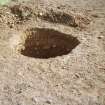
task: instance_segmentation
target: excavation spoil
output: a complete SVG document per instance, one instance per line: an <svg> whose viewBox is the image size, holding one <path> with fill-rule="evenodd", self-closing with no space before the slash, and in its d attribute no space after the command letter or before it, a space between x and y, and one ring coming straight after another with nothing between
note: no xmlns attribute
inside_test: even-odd
<svg viewBox="0 0 105 105"><path fill-rule="evenodd" d="M71 15L63 12L57 12L59 11L56 12L52 10L50 10L50 11L43 14L39 14L39 18L41 18L41 19L52 23L56 23L69 26L73 27L77 27L78 26L75 21L74 16Z"/></svg>

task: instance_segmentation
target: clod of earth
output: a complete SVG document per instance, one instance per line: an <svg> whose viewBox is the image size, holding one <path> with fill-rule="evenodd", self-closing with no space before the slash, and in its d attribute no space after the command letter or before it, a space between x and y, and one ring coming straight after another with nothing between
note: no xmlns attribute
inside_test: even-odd
<svg viewBox="0 0 105 105"><path fill-rule="evenodd" d="M24 47L24 49L21 49L20 52L22 55L30 57L39 58L49 58L59 56L65 55L71 52L72 50L73 49L80 43L78 39L72 36L64 34L64 33L59 32L52 29L36 28L30 28L32 29L27 29L26 32L27 35L25 36L27 36L25 40Z"/></svg>
<svg viewBox="0 0 105 105"><path fill-rule="evenodd" d="M22 21L29 20L29 19L32 15L32 11L29 7L25 6L16 5L10 8L12 14L14 14L16 18L20 21Z"/></svg>

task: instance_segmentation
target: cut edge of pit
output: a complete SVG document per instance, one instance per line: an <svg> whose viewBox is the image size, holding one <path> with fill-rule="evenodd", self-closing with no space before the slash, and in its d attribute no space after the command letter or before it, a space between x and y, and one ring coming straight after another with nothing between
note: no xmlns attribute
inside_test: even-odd
<svg viewBox="0 0 105 105"><path fill-rule="evenodd" d="M50 59L51 58L61 57L70 54L72 52L72 50L74 50L76 46L77 47L80 44L80 41L76 37L72 36L71 34L70 37L76 38L76 39L78 42L77 45L68 53L67 54L58 55L53 57L47 57L47 58L44 58L43 57L41 58L41 57L31 57L31 56L26 56L26 55L22 54L22 52L20 51L25 50L25 43L27 39L30 34L29 34L29 30L34 29L37 30L37 29L42 29L45 30L48 29L48 30L52 30L56 32L62 33L60 34L69 35L69 34L66 34L62 32L53 29L50 29L50 28L38 28L38 27L29 28L24 31L23 34L18 35L17 38L15 37L15 38L12 38L12 40L14 40L14 41L12 41L12 44L13 46L12 46L17 53L27 57L36 58L36 59ZM14 39L15 39L15 40Z"/></svg>

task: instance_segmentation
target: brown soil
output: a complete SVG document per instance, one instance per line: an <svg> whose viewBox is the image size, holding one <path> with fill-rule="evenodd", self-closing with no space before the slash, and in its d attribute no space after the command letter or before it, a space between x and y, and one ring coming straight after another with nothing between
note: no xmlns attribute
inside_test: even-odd
<svg viewBox="0 0 105 105"><path fill-rule="evenodd" d="M4 6L0 6L0 105L105 105L105 1L103 0L31 0L27 1L17 0L12 0L9 4Z"/></svg>

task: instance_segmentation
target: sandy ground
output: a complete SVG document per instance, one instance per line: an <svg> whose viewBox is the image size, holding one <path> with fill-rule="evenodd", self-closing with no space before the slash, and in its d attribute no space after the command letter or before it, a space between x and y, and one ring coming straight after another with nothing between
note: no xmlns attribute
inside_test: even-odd
<svg viewBox="0 0 105 105"><path fill-rule="evenodd" d="M105 0L32 0L25 2L15 0L6 6L0 6L0 105L105 105ZM32 57L25 56L20 53L16 50L21 47L22 39L21 37L25 36L25 30L32 28L37 28L35 27L43 28L47 28L55 30L70 35L77 38L81 43L75 47L68 55L58 56L54 58L44 59L40 59ZM56 12L60 12L67 13L73 16L78 27L74 27L70 25L68 27L67 22L64 24L60 23L45 21L42 17L45 13L51 10ZM22 12L19 16L19 12L16 8L17 13L12 11L16 7Z"/></svg>

